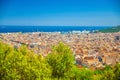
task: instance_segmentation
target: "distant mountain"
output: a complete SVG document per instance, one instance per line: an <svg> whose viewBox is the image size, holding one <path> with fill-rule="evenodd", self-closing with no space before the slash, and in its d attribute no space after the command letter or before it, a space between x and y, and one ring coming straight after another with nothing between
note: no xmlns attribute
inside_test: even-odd
<svg viewBox="0 0 120 80"><path fill-rule="evenodd" d="M101 30L98 31L100 32L107 33L111 32L111 33L115 32L119 32L120 30L120 25L115 27L114 27Z"/></svg>

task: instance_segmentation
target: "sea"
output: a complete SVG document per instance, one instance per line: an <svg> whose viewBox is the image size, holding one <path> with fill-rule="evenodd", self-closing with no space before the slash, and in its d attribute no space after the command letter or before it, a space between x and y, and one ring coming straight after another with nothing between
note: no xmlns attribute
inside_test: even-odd
<svg viewBox="0 0 120 80"><path fill-rule="evenodd" d="M93 31L100 30L112 27L113 26L10 26L6 25L8 26L2 25L0 27L0 33L9 33L20 32L24 33L31 32L64 32L79 31L88 31L92 32Z"/></svg>

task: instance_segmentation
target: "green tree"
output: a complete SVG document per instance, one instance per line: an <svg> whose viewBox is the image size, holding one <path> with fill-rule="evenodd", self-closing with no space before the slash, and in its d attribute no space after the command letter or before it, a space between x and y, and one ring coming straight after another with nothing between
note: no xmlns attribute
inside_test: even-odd
<svg viewBox="0 0 120 80"><path fill-rule="evenodd" d="M12 47L11 47L8 45L4 44L0 42L0 56L1 54L0 59L0 79L3 80L45 80L49 78L50 78L51 74L50 66L47 63L44 58L40 57L32 52L28 50L27 49L25 46L17 50Z"/></svg>
<svg viewBox="0 0 120 80"><path fill-rule="evenodd" d="M120 80L120 63L117 63L114 67L113 71L115 75L115 79L113 80Z"/></svg>
<svg viewBox="0 0 120 80"><path fill-rule="evenodd" d="M114 66L106 66L104 70L103 71L99 70L95 70L94 72L91 70L87 68L83 68L81 69L77 68L75 64L74 63L75 60L73 55L69 47L66 45L62 43L60 43L56 46L53 46L51 54L50 52L46 58L45 58L41 55L36 54L27 49L27 47L25 46L21 46L20 48L16 49L4 43L0 42L0 80L94 80L92 79L99 80L119 80L120 78L120 63L118 63Z"/></svg>
<svg viewBox="0 0 120 80"><path fill-rule="evenodd" d="M114 80L115 76L114 72L113 74L113 69L110 65L109 67L107 64L104 70L102 75L101 73L101 80Z"/></svg>
<svg viewBox="0 0 120 80"><path fill-rule="evenodd" d="M80 69L75 66L72 68L72 73L71 71L72 75L70 77L71 80L93 80L93 71L87 68L82 68Z"/></svg>
<svg viewBox="0 0 120 80"><path fill-rule="evenodd" d="M57 46L53 46L51 54L50 52L46 59L49 65L51 66L52 70L52 76L58 78L68 77L67 73L68 75L74 65L74 57L69 47L63 43L60 42Z"/></svg>
<svg viewBox="0 0 120 80"><path fill-rule="evenodd" d="M19 79L20 77L21 76L17 75L17 73L16 69L14 69L12 68L14 61L10 60L14 58L13 55L14 51L14 49L8 45L6 44L2 44L4 43L0 42L0 79L3 80L8 80ZM11 57L12 55L12 58L9 57Z"/></svg>

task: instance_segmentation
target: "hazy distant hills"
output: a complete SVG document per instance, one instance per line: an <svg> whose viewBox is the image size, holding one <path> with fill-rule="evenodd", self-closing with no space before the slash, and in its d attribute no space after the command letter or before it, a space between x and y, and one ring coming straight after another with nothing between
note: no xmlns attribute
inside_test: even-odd
<svg viewBox="0 0 120 80"><path fill-rule="evenodd" d="M100 32L106 33L111 32L119 32L120 30L120 25L118 26L109 28L101 30L98 31Z"/></svg>

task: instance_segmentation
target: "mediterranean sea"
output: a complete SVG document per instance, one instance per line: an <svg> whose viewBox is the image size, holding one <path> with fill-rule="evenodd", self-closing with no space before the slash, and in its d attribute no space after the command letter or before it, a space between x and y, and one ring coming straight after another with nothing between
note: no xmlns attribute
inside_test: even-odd
<svg viewBox="0 0 120 80"><path fill-rule="evenodd" d="M0 33L7 33L20 32L24 33L29 32L64 32L79 31L85 31L83 30L89 31L98 30L105 29L113 26L9 26L1 25L0 28Z"/></svg>

